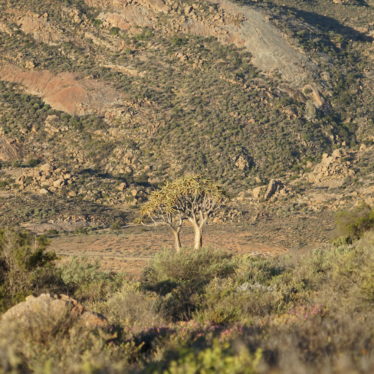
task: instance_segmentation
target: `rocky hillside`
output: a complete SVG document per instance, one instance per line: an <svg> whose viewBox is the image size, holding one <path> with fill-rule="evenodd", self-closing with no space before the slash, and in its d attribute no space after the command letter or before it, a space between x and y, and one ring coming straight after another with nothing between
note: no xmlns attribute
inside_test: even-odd
<svg viewBox="0 0 374 374"><path fill-rule="evenodd" d="M0 5L0 205L2 223L49 222L88 223L101 226L128 221L133 207L145 199L150 190L167 179L192 171L218 179L235 198L237 211L246 211L250 205L258 210L299 211L307 212L339 207L357 200L372 201L374 168L372 160L374 139L373 101L374 75L373 69L374 2L360 0L270 1L226 0L193 1L171 0L1 0Z"/></svg>

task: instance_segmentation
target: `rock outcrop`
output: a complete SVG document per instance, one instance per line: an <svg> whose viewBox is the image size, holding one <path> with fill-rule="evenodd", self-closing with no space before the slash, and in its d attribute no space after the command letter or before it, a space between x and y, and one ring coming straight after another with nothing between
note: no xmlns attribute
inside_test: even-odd
<svg viewBox="0 0 374 374"><path fill-rule="evenodd" d="M31 169L23 172L16 180L16 182L22 190L30 190L32 191L39 190L40 193L45 194L51 192L56 192L60 191L64 187L70 185L75 182L75 177L67 170L62 168L58 168L51 164L47 163L35 168Z"/></svg>
<svg viewBox="0 0 374 374"><path fill-rule="evenodd" d="M67 329L73 326L78 326L89 330L93 330L98 328L106 330L110 330L110 326L106 318L98 314L86 310L85 307L74 299L66 295L52 296L48 294L42 294L38 297L28 296L25 301L14 306L4 313L0 320L0 327L16 323L18 328L22 330L24 329L43 328L43 318L50 325L65 325Z"/></svg>
<svg viewBox="0 0 374 374"><path fill-rule="evenodd" d="M284 189L285 186L284 185L281 181L272 179L269 183L265 192L264 197L265 200L269 200L271 198L277 193Z"/></svg>
<svg viewBox="0 0 374 374"><path fill-rule="evenodd" d="M16 141L7 139L8 138L2 137L0 135L0 161L6 161L13 162L17 160L21 157L21 151L20 147L17 143Z"/></svg>
<svg viewBox="0 0 374 374"><path fill-rule="evenodd" d="M271 179L267 185L258 186L253 189L252 188L251 194L254 200L257 201L264 201L273 200L277 198L277 197L281 195L283 196L287 195L290 191L289 190L282 181L274 179Z"/></svg>
<svg viewBox="0 0 374 374"><path fill-rule="evenodd" d="M56 45L67 40L63 32L49 22L47 13L41 14L30 12L25 13L13 9L10 11L8 11L10 19L17 25L19 26L24 33L32 35L34 39L45 43L51 45Z"/></svg>
<svg viewBox="0 0 374 374"><path fill-rule="evenodd" d="M346 178L355 174L352 164L347 153L340 149L336 149L331 155L323 154L321 162L314 167L314 168L307 176L308 181L320 187L328 187L332 188L336 187L340 187L343 185Z"/></svg>

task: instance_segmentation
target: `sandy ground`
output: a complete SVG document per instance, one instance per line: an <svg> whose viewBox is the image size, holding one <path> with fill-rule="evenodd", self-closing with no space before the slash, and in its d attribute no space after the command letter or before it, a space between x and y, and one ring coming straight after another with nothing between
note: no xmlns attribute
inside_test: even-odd
<svg viewBox="0 0 374 374"><path fill-rule="evenodd" d="M70 235L62 236L52 239L50 248L58 254L62 261L75 256L79 257L83 256L93 260L98 260L104 269L126 273L131 276L138 277L151 258L159 251L163 249L173 249L173 238L166 227L146 227L141 226L126 228L116 233L109 231L84 235ZM238 253L277 255L288 251L286 247L270 243L259 243L251 232L234 226L222 225L213 225L206 228L204 236L205 241L204 245L213 248L220 248ZM191 246L193 241L193 234L190 228L186 227L182 233L182 243L187 247Z"/></svg>

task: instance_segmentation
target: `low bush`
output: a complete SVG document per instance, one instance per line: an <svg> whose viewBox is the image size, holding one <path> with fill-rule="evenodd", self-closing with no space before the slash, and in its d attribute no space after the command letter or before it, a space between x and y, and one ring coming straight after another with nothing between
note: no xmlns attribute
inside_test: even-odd
<svg viewBox="0 0 374 374"><path fill-rule="evenodd" d="M42 374L53 373L66 373L70 374L103 372L104 373L121 373L129 367L129 359L136 350L135 344L124 342L120 345L109 348L108 336L100 330L91 330L76 324L71 314L60 315L50 315L43 309L38 312L28 316L27 323L18 324L16 320L5 326L1 324L0 335L0 364L5 373L38 373Z"/></svg>
<svg viewBox="0 0 374 374"><path fill-rule="evenodd" d="M70 261L65 263L60 267L62 279L72 293L75 298L85 301L97 302L107 298L108 297L122 286L123 278L118 274L102 271L98 262L94 262L84 257L80 258L74 257Z"/></svg>
<svg viewBox="0 0 374 374"><path fill-rule="evenodd" d="M100 310L110 321L112 323L119 326L123 326L126 332L131 335L135 335L145 330L165 325L165 321L163 319L157 312L157 304L158 298L154 293L146 292L142 292L138 283L125 283L121 289L114 293L112 295L107 301L100 306Z"/></svg>
<svg viewBox="0 0 374 374"><path fill-rule="evenodd" d="M145 270L142 281L142 286L144 290L152 291L160 295L158 308L160 312L165 318L173 321L190 319L194 311L198 308L199 298L204 292L206 285L214 278L226 278L234 273L236 266L231 254L225 252L211 249L204 249L197 251L185 250L180 253L165 251L156 257L150 266Z"/></svg>
<svg viewBox="0 0 374 374"><path fill-rule="evenodd" d="M93 310L103 313L115 328L116 334L108 336L97 331L82 330L63 317L57 322L42 313L31 323L0 327L0 364L4 372L25 373L29 372L44 373L160 373L170 374L187 373L289 373L325 373L344 374L348 372L370 374L374 368L372 354L374 347L374 315L372 311L374 300L374 233L367 232L351 245L330 246L305 253L276 257L234 256L225 252L209 249L198 251L184 250L179 254L167 250L156 256L144 273L141 282L126 281L101 271L97 264L75 260L61 267L62 278L75 294ZM106 284L101 290L98 284Z"/></svg>
<svg viewBox="0 0 374 374"><path fill-rule="evenodd" d="M336 242L339 243L343 242L347 243L351 243L355 240L359 240L366 231L374 230L374 209L366 204L361 204L353 209L349 210L342 211L338 213L336 219L337 227L337 231L338 237Z"/></svg>
<svg viewBox="0 0 374 374"><path fill-rule="evenodd" d="M0 311L8 308L21 300L28 295L33 294L38 294L44 292L61 292L66 290L65 285L55 264L56 255L52 252L47 251L47 240L43 237L37 237L27 232L17 231L4 229L0 231Z"/></svg>
<svg viewBox="0 0 374 374"><path fill-rule="evenodd" d="M168 369L162 372L165 374L190 374L197 373L212 374L216 373L229 374L253 374L257 372L257 368L261 360L261 350L259 350L252 356L245 347L241 345L235 348L228 343L217 341L219 340L214 340L212 346L198 351L191 349L187 349L181 353L181 357L170 363Z"/></svg>

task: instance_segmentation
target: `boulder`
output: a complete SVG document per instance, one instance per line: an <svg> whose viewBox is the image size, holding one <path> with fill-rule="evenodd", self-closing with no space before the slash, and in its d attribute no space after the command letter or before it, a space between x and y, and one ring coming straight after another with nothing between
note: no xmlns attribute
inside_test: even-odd
<svg viewBox="0 0 374 374"><path fill-rule="evenodd" d="M242 155L240 155L235 162L235 165L239 170L244 171L248 169L250 165L249 164L248 160Z"/></svg>
<svg viewBox="0 0 374 374"><path fill-rule="evenodd" d="M259 200L260 200L264 193L265 193L266 187L267 186L257 186L259 187L255 187L252 191L252 195L254 199Z"/></svg>
<svg viewBox="0 0 374 374"><path fill-rule="evenodd" d="M39 167L40 172L42 172L42 174L49 174L53 172L54 168L55 167L48 163L44 164Z"/></svg>
<svg viewBox="0 0 374 374"><path fill-rule="evenodd" d="M15 323L20 328L41 328L40 324L43 323L43 319L48 319L49 324L53 323L58 326L65 322L67 327L71 327L75 325L91 330L99 328L109 330L110 326L106 318L98 314L86 310L84 306L74 299L66 295L52 296L49 294L42 294L38 297L28 296L25 301L14 306L4 313L0 320L0 327Z"/></svg>
<svg viewBox="0 0 374 374"><path fill-rule="evenodd" d="M241 171L246 171L252 167L254 166L254 164L253 160L246 150L244 148L240 153L233 158L234 163L237 168Z"/></svg>
<svg viewBox="0 0 374 374"><path fill-rule="evenodd" d="M67 195L69 198L73 198L77 196L77 193L74 191L69 191L67 194Z"/></svg>
<svg viewBox="0 0 374 374"><path fill-rule="evenodd" d="M63 185L64 187L65 181L64 179L59 179L53 182L53 187L57 188L61 188Z"/></svg>
<svg viewBox="0 0 374 374"><path fill-rule="evenodd" d="M264 195L264 199L267 200L268 200L278 192L284 188L284 184L279 180L277 180L271 179L267 187L266 191Z"/></svg>
<svg viewBox="0 0 374 374"><path fill-rule="evenodd" d="M125 182L121 183L117 186L117 190L122 192L123 191L127 188L127 183L123 183Z"/></svg>

